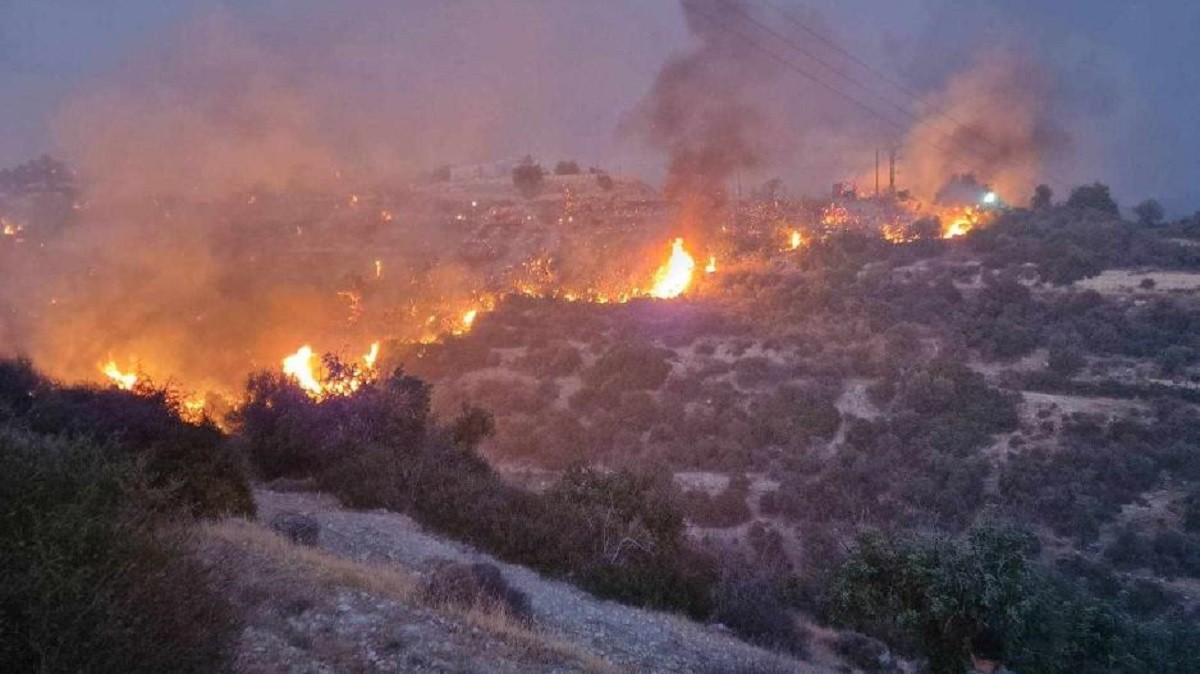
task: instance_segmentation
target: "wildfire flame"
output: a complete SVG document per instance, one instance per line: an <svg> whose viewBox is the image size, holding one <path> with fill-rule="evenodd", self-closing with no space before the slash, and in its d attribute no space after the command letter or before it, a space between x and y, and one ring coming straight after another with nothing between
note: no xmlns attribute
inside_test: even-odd
<svg viewBox="0 0 1200 674"><path fill-rule="evenodd" d="M710 255L708 263L705 268L706 274L712 274L716 272L717 268L715 255Z"/></svg>
<svg viewBox="0 0 1200 674"><path fill-rule="evenodd" d="M348 395L359 389L367 381L373 378L380 350L380 342L376 341L371 344L368 352L360 357L364 367L360 369L351 367L335 380L324 383L320 380L317 368L314 364L315 353L309 345L305 345L282 361L282 372L294 379L314 400L336 395Z"/></svg>
<svg viewBox="0 0 1200 674"><path fill-rule="evenodd" d="M669 299L679 296L689 287L695 267L695 262L691 255L684 249L682 238L675 238L672 244L671 254L667 262L656 272L654 282L650 292L650 296L661 299Z"/></svg>
<svg viewBox="0 0 1200 674"><path fill-rule="evenodd" d="M114 360L109 360L101 369L106 376L119 388L123 390L132 390L136 384L138 379L137 375L133 373L125 373L120 370Z"/></svg>
<svg viewBox="0 0 1200 674"><path fill-rule="evenodd" d="M803 245L803 241L801 233L799 230L792 230L789 237L789 250L798 250Z"/></svg>
<svg viewBox="0 0 1200 674"><path fill-rule="evenodd" d="M372 343L367 354L364 354L362 358L363 362L368 370L374 370L376 362L378 358L380 347L380 342L377 341Z"/></svg>
<svg viewBox="0 0 1200 674"><path fill-rule="evenodd" d="M964 206L943 211L939 216L944 224L941 236L946 239L962 236L975 229L987 225L993 217L992 213L983 209L973 206Z"/></svg>
<svg viewBox="0 0 1200 674"><path fill-rule="evenodd" d="M293 354L285 358L282 362L282 369L285 374L294 378L298 384L312 396L322 395L323 387L317 378L312 361L314 353L310 346L306 345Z"/></svg>

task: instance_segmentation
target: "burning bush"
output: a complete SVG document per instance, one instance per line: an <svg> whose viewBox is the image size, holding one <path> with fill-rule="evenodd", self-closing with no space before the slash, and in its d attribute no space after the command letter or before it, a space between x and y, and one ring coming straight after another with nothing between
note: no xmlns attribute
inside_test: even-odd
<svg viewBox="0 0 1200 674"><path fill-rule="evenodd" d="M144 387L135 392L84 386L61 386L38 375L28 363L20 361L0 361L0 417L40 435L71 435L85 437L108 447L114 452L141 461L152 486L168 490L172 500L196 515L208 517L230 514L253 515L254 508L243 463L215 425L208 419L193 424L181 420L179 396L167 388L157 389Z"/></svg>
<svg viewBox="0 0 1200 674"><path fill-rule="evenodd" d="M247 385L247 399L230 419L238 430L238 438L258 473L264 478L322 476L327 471L340 469L338 464L350 461L364 446L387 447L386 452L419 452L430 424L430 386L398 370L383 380L366 382L349 395L329 397L318 401L308 395L291 379L281 373L265 372L252 375Z"/></svg>

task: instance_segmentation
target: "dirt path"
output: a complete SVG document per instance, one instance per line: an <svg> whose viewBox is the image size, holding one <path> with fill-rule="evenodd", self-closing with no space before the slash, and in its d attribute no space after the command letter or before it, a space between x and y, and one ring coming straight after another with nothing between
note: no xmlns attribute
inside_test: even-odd
<svg viewBox="0 0 1200 674"><path fill-rule="evenodd" d="M335 555L356 561L393 563L420 575L438 558L496 563L510 585L528 594L538 627L623 669L639 672L827 672L810 664L779 658L736 639L717 628L706 626L670 614L638 609L595 598L566 583L548 579L523 567L506 564L470 548L425 532L411 518L385 511L358 512L342 509L333 498L313 493L279 493L261 490L255 492L262 522L282 511L301 512L315 517L321 523L320 546Z"/></svg>

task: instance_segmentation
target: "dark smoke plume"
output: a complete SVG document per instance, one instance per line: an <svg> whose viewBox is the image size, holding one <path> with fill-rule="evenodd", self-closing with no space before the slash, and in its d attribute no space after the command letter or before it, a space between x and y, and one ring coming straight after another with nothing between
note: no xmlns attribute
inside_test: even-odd
<svg viewBox="0 0 1200 674"><path fill-rule="evenodd" d="M668 156L668 172L664 186L664 194L685 204L719 205L735 171L758 169L770 161L778 150L779 99L775 91L780 65L745 38L745 17L754 15L751 6L741 0L681 0L687 26L697 42L693 48L668 60L658 74L651 90L623 121L619 133L642 141Z"/></svg>

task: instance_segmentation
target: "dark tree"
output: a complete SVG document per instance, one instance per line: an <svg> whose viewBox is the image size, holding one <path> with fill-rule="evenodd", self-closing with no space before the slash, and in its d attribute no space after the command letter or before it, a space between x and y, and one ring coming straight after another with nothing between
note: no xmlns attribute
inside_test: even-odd
<svg viewBox="0 0 1200 674"><path fill-rule="evenodd" d="M1053 194L1051 188L1045 184L1041 184L1036 187L1030 203L1032 209L1036 211L1041 210L1046 210L1052 206L1052 198Z"/></svg>
<svg viewBox="0 0 1200 674"><path fill-rule="evenodd" d="M579 166L576 162L563 160L556 163L554 170L554 175L577 175L581 173L581 170Z"/></svg>
<svg viewBox="0 0 1200 674"><path fill-rule="evenodd" d="M753 198L766 201L772 201L778 198L782 186L782 182L777 176L766 181L760 186L752 190L751 195Z"/></svg>
<svg viewBox="0 0 1200 674"><path fill-rule="evenodd" d="M1165 214L1164 210L1160 203L1153 199L1147 199L1134 207L1133 212L1136 216L1139 224L1147 226L1154 226L1160 224L1164 218Z"/></svg>
<svg viewBox="0 0 1200 674"><path fill-rule="evenodd" d="M1086 362L1080 351L1076 348L1069 346L1052 346L1049 351L1047 362L1047 369L1061 376L1070 377L1082 370Z"/></svg>
<svg viewBox="0 0 1200 674"><path fill-rule="evenodd" d="M1119 215L1118 205L1112 197L1108 186L1097 182L1090 185L1082 185L1073 189L1066 203L1068 207L1084 209L1092 209L1113 215Z"/></svg>
<svg viewBox="0 0 1200 674"><path fill-rule="evenodd" d="M532 198L539 192L544 178L544 171L540 165L532 163L528 163L515 167L512 172L512 178L514 187L526 198Z"/></svg>

